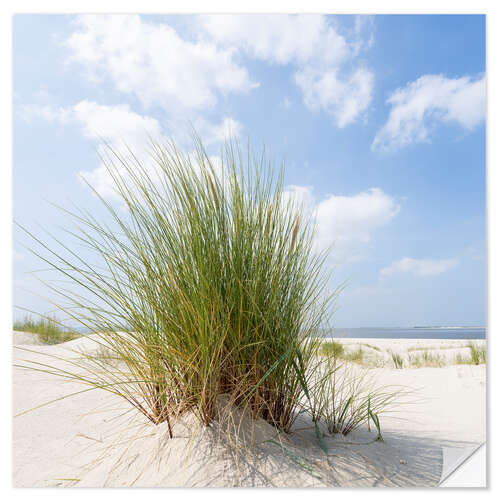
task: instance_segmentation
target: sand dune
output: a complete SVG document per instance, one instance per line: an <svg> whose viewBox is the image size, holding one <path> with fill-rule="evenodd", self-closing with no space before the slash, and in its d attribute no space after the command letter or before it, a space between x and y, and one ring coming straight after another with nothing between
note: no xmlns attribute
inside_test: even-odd
<svg viewBox="0 0 500 500"><path fill-rule="evenodd" d="M443 470L443 450L455 449L466 452L485 440L485 366L458 365L441 368L395 369L373 369L372 373L383 383L404 385L415 390L418 396L399 409L399 413L381 418L384 441L373 442L375 434L363 428L346 436L325 436L327 454L321 450L310 421L300 417L290 435L278 434L275 428L263 421L254 422L242 411L231 411L232 421L223 420L225 401L220 401L220 424L209 428L201 427L192 415L186 415L174 425L174 439L169 439L165 424L154 426L119 398L103 391L94 390L64 399L14 418L13 431L13 482L15 487L71 486L90 487L113 486L278 486L296 487L317 486L433 486L439 483ZM14 367L13 410L16 414L83 388L80 383L66 381L49 374ZM55 346L19 345L14 350L14 364L23 365L23 359L41 362L60 363L78 357L78 351L96 348L92 339L83 338ZM230 442L223 431L228 424L239 428ZM369 339L367 343L394 348L394 341ZM405 348L414 341L398 341L401 349ZM17 343L27 338L17 335Z"/></svg>
<svg viewBox="0 0 500 500"><path fill-rule="evenodd" d="M355 351L362 348L365 359L367 365L385 365L393 368L393 363L391 357L392 353L399 354L402 358L405 367L410 367L408 360L408 356L418 357L425 353L429 354L435 358L442 360L442 364L447 365L455 364L456 356L459 355L465 358L470 357L470 351L468 345L470 341L461 339L456 340L444 339L384 339L362 338L336 338L335 341L341 343L347 351ZM485 346L486 342L484 339L476 339L471 342L478 346ZM324 339L323 342L329 342L333 339Z"/></svg>

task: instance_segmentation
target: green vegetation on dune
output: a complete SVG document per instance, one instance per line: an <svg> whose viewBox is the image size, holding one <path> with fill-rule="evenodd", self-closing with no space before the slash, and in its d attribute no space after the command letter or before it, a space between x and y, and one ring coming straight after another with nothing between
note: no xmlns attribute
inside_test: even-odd
<svg viewBox="0 0 500 500"><path fill-rule="evenodd" d="M337 358L341 358L344 354L344 347L341 343L331 340L333 341L326 341L321 344L319 351L320 354L327 356L332 356Z"/></svg>
<svg viewBox="0 0 500 500"><path fill-rule="evenodd" d="M469 351L469 355L468 357L460 353L456 355L454 360L455 364L467 364L478 365L486 363L486 346L482 344L476 343L469 341L467 345Z"/></svg>
<svg viewBox="0 0 500 500"><path fill-rule="evenodd" d="M400 354L391 352L391 357L395 368L398 369L402 369L403 367L403 359L401 355Z"/></svg>
<svg viewBox="0 0 500 500"><path fill-rule="evenodd" d="M446 360L443 355L433 353L427 350L425 350L416 354L408 354L408 366L417 368L421 367L442 367L446 364Z"/></svg>
<svg viewBox="0 0 500 500"><path fill-rule="evenodd" d="M322 342L317 353L323 356L332 357L338 360L347 361L368 367L383 367L385 364L385 360L383 356L378 353L382 350L375 346L368 344L359 344L356 349L349 349L342 343L332 340ZM368 347L370 351L363 350L362 346Z"/></svg>
<svg viewBox="0 0 500 500"><path fill-rule="evenodd" d="M216 165L200 143L195 140L195 154L183 154L173 143L152 146L153 167L140 164L134 156L124 157L109 149L102 159L123 205L118 209L100 197L115 227L98 222L90 214L70 214L80 229L76 242L84 242L92 257L85 262L50 249L33 235L34 240L41 245L40 256L93 297L93 301L81 300L81 293L70 296L71 304L65 312L95 333L102 348L100 356L88 355L88 366L99 366L80 377L89 385L111 388L156 424L191 410L207 426L215 419L218 395L228 395L235 405L248 405L254 417L261 417L285 431L289 430L298 412L316 345L306 341L328 323L328 312L334 295L325 290L328 275L321 271L325 256L312 253L312 226L307 216L284 193L282 172L275 175L265 155L241 150L236 143L227 143ZM102 370L102 352L127 367L128 371Z"/></svg>
<svg viewBox="0 0 500 500"><path fill-rule="evenodd" d="M473 364L477 365L486 363L486 349L485 345L481 345L477 343L470 341L467 346L470 351L471 360Z"/></svg>
<svg viewBox="0 0 500 500"><path fill-rule="evenodd" d="M80 334L69 329L62 327L60 322L56 318L50 317L41 317L37 319L34 319L30 316L26 316L21 320L15 320L13 327L14 330L36 334L39 339L42 343L51 345L66 342L80 337Z"/></svg>
<svg viewBox="0 0 500 500"><path fill-rule="evenodd" d="M316 378L314 405L312 414L315 420L324 422L329 433L346 435L366 423L370 430L370 421L378 430L377 440L381 438L380 430L379 415L396 411L402 400L412 393L401 386L384 386L378 384L371 371L350 360L360 351L354 351L354 355L348 355L349 359L323 354L323 361L319 366L322 376Z"/></svg>
<svg viewBox="0 0 500 500"><path fill-rule="evenodd" d="M332 341L323 342L319 350L319 354L326 356L348 361L354 362L359 364L363 363L364 356L364 352L360 346L355 350L350 350L345 348L343 344L332 340Z"/></svg>
<svg viewBox="0 0 500 500"><path fill-rule="evenodd" d="M317 341L328 322L332 304L339 290L331 292L326 288L329 278L322 265L328 253L317 254L312 250L313 222L284 190L282 169L276 176L265 152L242 151L236 143L228 142L216 162L197 139L194 154L181 153L173 143L152 146L151 156L155 167L142 165L131 153L127 158L110 149L101 157L122 204L116 207L95 193L107 211L111 222L102 223L86 212L67 213L76 224L75 242L86 246L85 262L66 245L57 251L23 228L39 247L34 253L73 283L78 291L60 293L67 305L60 309L95 335L90 337L99 344L97 350L82 354L86 359L75 375L52 367L52 373L81 380L87 385L117 393L155 424L166 422L172 437L175 418L189 410L205 425L213 424L220 397L288 433L299 413L308 413L314 420L320 445L326 451L318 425L323 420L330 431L346 434L369 419L378 424L378 415L394 403L397 393L374 388L367 377L355 378L338 373L337 355L361 364L364 351L345 352L340 344ZM325 350L334 357L317 356Z"/></svg>

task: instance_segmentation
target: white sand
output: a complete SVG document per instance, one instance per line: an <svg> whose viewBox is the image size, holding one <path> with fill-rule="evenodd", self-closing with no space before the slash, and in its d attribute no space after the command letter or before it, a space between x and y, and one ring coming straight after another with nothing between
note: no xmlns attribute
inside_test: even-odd
<svg viewBox="0 0 500 500"><path fill-rule="evenodd" d="M347 351L355 351L361 348L366 357L367 364L378 364L382 358L385 365L393 367L391 353L399 354L403 359L405 367L410 367L408 361L408 355L417 357L426 352L433 356L439 356L445 365L453 364L458 353L465 358L470 357L470 351L467 345L470 341L461 339L457 340L443 339L384 339L362 338L334 339L334 341L342 343ZM486 342L484 339L477 339L471 341L478 346L484 346ZM324 342L328 342L333 339L323 339Z"/></svg>
<svg viewBox="0 0 500 500"><path fill-rule="evenodd" d="M253 426L245 415L234 414L235 422L241 422L238 442L226 443L215 429L200 427L189 414L174 426L174 439L169 439L166 424L155 426L132 410L119 398L103 391L90 391L60 401L14 418L13 431L13 482L15 487L49 486L286 486L431 486L439 483L443 470L443 447L447 457L450 449L466 452L485 440L485 415L486 405L485 366L457 365L441 368L395 369L387 368L373 369L370 373L384 383L401 385L417 390L418 397L404 405L397 415L381 417L384 442L352 445L373 440L374 433L361 428L345 437L325 437L328 453L321 451L314 431L307 420L299 419L292 434L278 436L276 430L263 421ZM83 388L79 383L64 381L49 374L14 368L13 410L16 414ZM76 355L72 350L95 348L95 344L87 337L56 346L24 345L14 349L14 364L21 364L24 358L57 365L63 362L43 355L48 354L66 359ZM366 343L403 352L417 343L435 343L441 347L450 347L454 341L349 339L353 343ZM275 440L304 460L305 468L269 439ZM251 442L253 452L242 452L242 444ZM17 335L16 343L27 338Z"/></svg>
<svg viewBox="0 0 500 500"><path fill-rule="evenodd" d="M19 331L13 331L13 345L42 345L42 343L39 339L38 335L32 333Z"/></svg>

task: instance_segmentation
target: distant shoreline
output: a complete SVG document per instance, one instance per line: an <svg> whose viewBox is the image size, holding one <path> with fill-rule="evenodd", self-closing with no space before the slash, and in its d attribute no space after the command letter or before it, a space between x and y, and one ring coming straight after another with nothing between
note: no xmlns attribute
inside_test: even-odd
<svg viewBox="0 0 500 500"><path fill-rule="evenodd" d="M323 331L322 338L351 338L396 339L413 339L417 340L422 339L439 339L462 340L471 340L486 339L486 327L469 327L456 326L448 327L425 327L417 326L415 327L369 327L347 328L334 328L330 331ZM85 335L91 333L83 328L76 327L74 330L81 334Z"/></svg>
<svg viewBox="0 0 500 500"><path fill-rule="evenodd" d="M328 338L369 338L392 339L440 339L465 340L486 339L486 327L420 327L398 328L385 328L365 327L363 328L335 328L331 331L324 333L323 337Z"/></svg>

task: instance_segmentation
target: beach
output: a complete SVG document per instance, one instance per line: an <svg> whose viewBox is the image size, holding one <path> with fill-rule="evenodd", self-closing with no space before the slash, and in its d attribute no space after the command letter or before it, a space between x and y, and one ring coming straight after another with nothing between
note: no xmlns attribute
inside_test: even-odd
<svg viewBox="0 0 500 500"><path fill-rule="evenodd" d="M429 348L445 354L447 361L467 349L464 341L441 340L343 339L347 349L371 350L378 355L388 354L385 367L370 368L370 374L382 384L405 386L413 395L392 414L380 416L383 440L376 441L373 426L370 433L365 426L345 436L325 434L326 454L320 447L310 421L298 418L292 433L285 435L263 421L253 422L245 415L234 416L235 440L231 443L217 429L201 427L192 415L184 415L174 426L174 439L169 439L165 423L154 426L120 398L102 390L89 390L15 417L13 423L13 483L14 487L191 486L281 486L285 487L332 486L436 486L458 460L486 440L486 365L448 364L440 367L396 368L390 366L388 349L405 355ZM51 374L16 367L13 371L13 410L15 415L84 388L81 383L62 379ZM90 337L52 346L29 344L31 334L16 332L13 359L15 365L23 365L28 360L62 366L65 360L78 360L80 352L97 348Z"/></svg>

